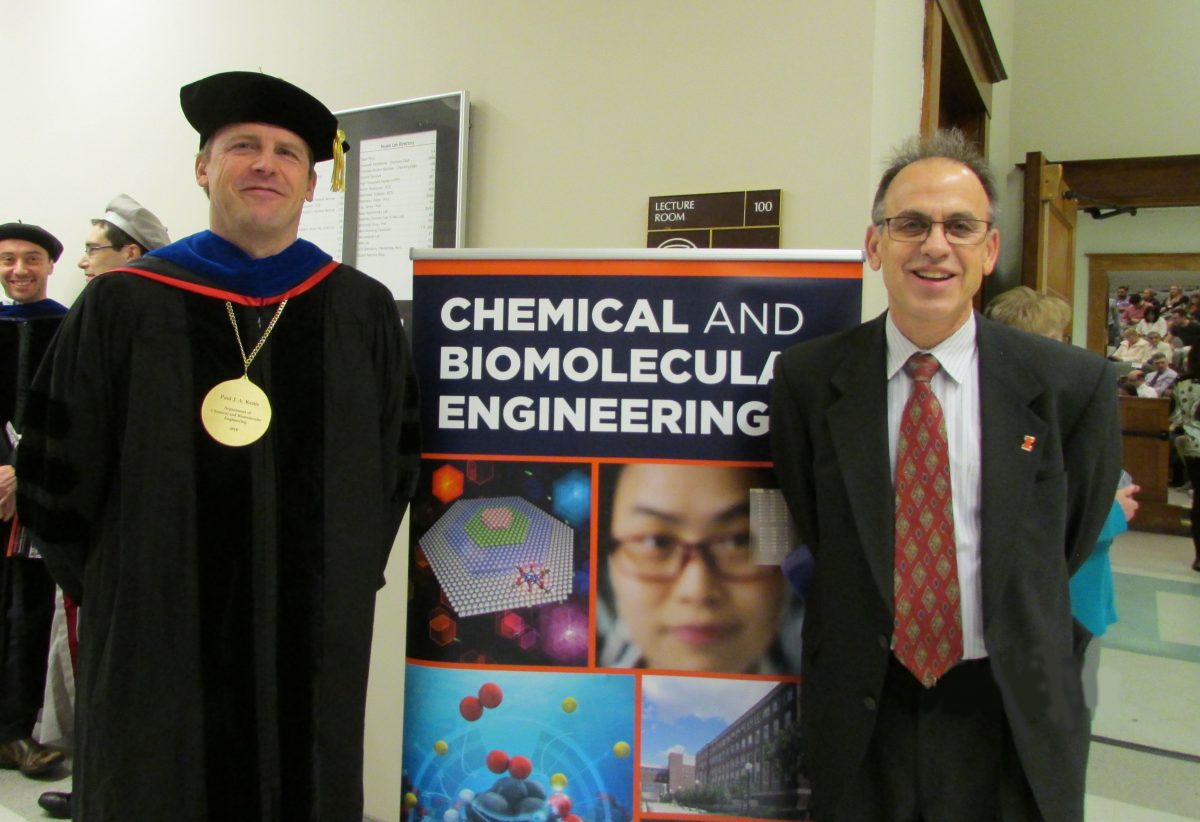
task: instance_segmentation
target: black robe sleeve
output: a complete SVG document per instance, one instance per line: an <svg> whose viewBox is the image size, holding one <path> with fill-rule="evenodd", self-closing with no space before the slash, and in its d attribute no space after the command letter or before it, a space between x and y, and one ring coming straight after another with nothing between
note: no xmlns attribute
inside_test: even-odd
<svg viewBox="0 0 1200 822"><path fill-rule="evenodd" d="M83 599L82 580L89 538L110 486L114 438L110 429L114 417L111 369L97 341L113 334L110 323L103 322L87 292L63 322L36 375L26 408L25 427L17 456L18 488L18 512L22 523L36 535L48 569L65 592L78 603Z"/></svg>
<svg viewBox="0 0 1200 822"><path fill-rule="evenodd" d="M377 305L380 314L377 318L377 337L374 349L385 392L381 408L380 426L382 442L392 450L392 459L384 459L385 498L387 507L387 545L381 553L379 587L384 584L383 574L391 547L409 503L415 493L420 470L420 431L418 390L411 353L395 303L379 301Z"/></svg>

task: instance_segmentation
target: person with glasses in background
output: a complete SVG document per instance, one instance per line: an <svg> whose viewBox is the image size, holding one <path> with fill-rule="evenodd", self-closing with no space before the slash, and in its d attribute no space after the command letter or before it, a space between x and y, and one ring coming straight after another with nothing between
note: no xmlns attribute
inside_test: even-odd
<svg viewBox="0 0 1200 822"><path fill-rule="evenodd" d="M93 219L84 243L84 252L77 264L83 271L88 282L112 269L126 265L151 251L167 245L170 241L167 230L154 214L128 195L120 194L109 203L102 218Z"/></svg>
<svg viewBox="0 0 1200 822"><path fill-rule="evenodd" d="M600 666L739 673L798 673L798 660L781 642L781 626L800 620L800 604L776 566L755 564L751 549L750 489L775 487L768 470L738 467L635 463L602 468L601 523L607 534L600 564L600 595L598 605L599 662Z"/></svg>
<svg viewBox="0 0 1200 822"><path fill-rule="evenodd" d="M865 239L866 260L886 288L888 312L857 327L798 343L777 359L769 430L776 472L799 535L815 562L803 629L801 722L817 822L872 820L1039 820L1081 822L1090 727L1081 685L1081 662L1088 635L1071 616L1068 579L1091 552L1113 500L1121 458L1116 394L1108 363L1090 352L1018 331L975 315L974 299L999 258L995 179L987 162L961 132L949 131L915 139L897 150L879 182Z"/></svg>
<svg viewBox="0 0 1200 822"><path fill-rule="evenodd" d="M93 219L84 242L84 252L77 264L89 284L99 275L137 260L150 251L163 247L170 242L167 230L155 215L131 197L121 193L107 205L103 218ZM38 734L39 742L69 746L74 728L73 722L75 690L77 604L59 588L56 592L44 699ZM71 792L47 791L40 796L38 802L51 818L69 818L71 814Z"/></svg>

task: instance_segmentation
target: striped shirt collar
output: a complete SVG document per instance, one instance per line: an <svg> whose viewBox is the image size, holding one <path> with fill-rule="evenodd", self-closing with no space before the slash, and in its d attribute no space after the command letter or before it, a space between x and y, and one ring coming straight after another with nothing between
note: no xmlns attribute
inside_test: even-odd
<svg viewBox="0 0 1200 822"><path fill-rule="evenodd" d="M899 372L912 354L922 351L933 354L937 359L944 374L961 385L967 377L976 354L976 322L974 312L969 315L967 321L949 337L931 349L921 349L909 340L896 326L889 310L885 323L885 333L887 349L886 374L889 381Z"/></svg>

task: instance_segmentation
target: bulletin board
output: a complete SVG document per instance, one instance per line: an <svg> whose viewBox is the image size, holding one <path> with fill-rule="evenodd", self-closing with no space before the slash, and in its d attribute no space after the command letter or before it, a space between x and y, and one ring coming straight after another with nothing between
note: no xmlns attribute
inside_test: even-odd
<svg viewBox="0 0 1200 822"><path fill-rule="evenodd" d="M352 265L389 286L395 299L408 302L412 296L412 270L409 248L459 248L465 244L466 173L469 126L469 97L466 90L339 112L335 114L351 148L346 157L346 183L344 192L330 192L332 161L317 164L318 179L314 200L304 209L298 233L347 265Z"/></svg>

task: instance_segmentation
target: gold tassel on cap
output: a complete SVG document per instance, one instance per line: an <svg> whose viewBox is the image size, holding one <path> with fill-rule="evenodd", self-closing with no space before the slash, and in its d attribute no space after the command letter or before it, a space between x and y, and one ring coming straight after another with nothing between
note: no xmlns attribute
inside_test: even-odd
<svg viewBox="0 0 1200 822"><path fill-rule="evenodd" d="M331 191L336 192L344 191L345 185L345 154L343 146L346 136L344 131L339 128L335 135L333 143L333 167L331 185Z"/></svg>

